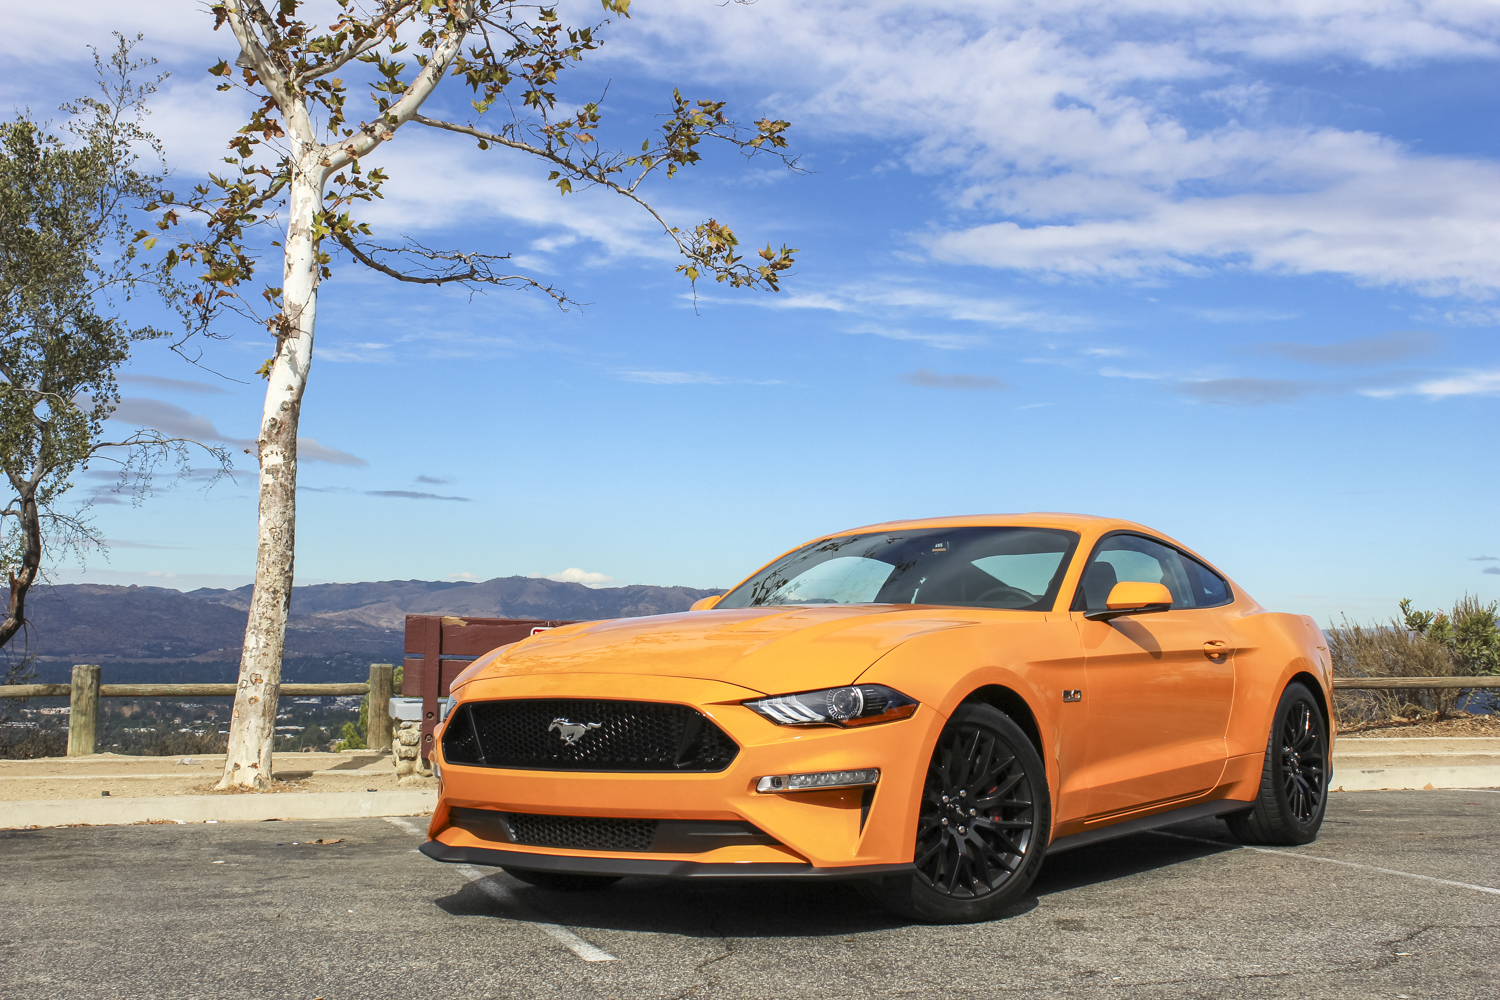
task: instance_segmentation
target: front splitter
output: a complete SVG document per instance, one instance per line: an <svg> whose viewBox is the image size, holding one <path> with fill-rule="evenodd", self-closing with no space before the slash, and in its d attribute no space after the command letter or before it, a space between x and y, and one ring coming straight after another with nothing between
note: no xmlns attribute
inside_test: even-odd
<svg viewBox="0 0 1500 1000"><path fill-rule="evenodd" d="M699 878L741 878L778 879L799 878L854 879L877 877L911 871L915 867L910 863L821 868L806 864L784 863L709 863L673 860L553 855L495 849L448 845L438 841L428 841L419 848L424 855L441 862L502 867L567 874L678 879Z"/></svg>

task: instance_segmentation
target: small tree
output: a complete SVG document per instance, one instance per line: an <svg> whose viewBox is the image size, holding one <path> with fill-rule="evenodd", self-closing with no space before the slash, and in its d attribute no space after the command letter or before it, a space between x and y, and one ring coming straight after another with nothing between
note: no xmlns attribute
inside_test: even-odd
<svg viewBox="0 0 1500 1000"><path fill-rule="evenodd" d="M124 301L151 291L192 319L186 298L192 291L146 261L131 236L139 213L154 209L162 178L143 170L135 150L142 146L159 155L161 146L141 124L154 83L135 86L130 76L153 63L131 58L132 42L118 35L118 46L106 62L95 54L102 96L64 106L71 142L52 135L26 114L0 125L0 402L0 465L10 488L0 553L10 587L9 605L0 627L0 645L7 645L26 626L26 597L42 573L47 555L81 554L102 541L87 519L88 502L70 511L61 505L75 471L99 459L118 465L125 483L133 481L138 501L150 487L151 471L164 460L187 472L190 440L146 430L106 440L104 423L119 401L116 373L135 343L169 336L156 326L133 326L117 313ZM202 446L227 470L230 461L224 449ZM12 663L9 680L26 669L25 658Z"/></svg>
<svg viewBox="0 0 1500 1000"><path fill-rule="evenodd" d="M1414 610L1408 598L1400 602L1405 628L1445 648L1453 659L1458 675L1480 675L1500 673L1500 603L1483 604L1474 596L1466 594L1454 606L1450 613Z"/></svg>
<svg viewBox="0 0 1500 1000"><path fill-rule="evenodd" d="M563 195L580 186L603 187L635 202L655 218L686 259L676 268L692 282L708 275L731 286L776 289L796 250L766 246L752 264L741 258L734 231L712 219L685 233L667 223L638 193L645 178L664 169L668 176L699 161L702 140L717 139L748 155L767 151L786 161L786 122L763 119L746 131L726 118L722 101L690 101L676 92L659 132L628 152L601 149L602 110L596 101L559 114L555 89L558 75L599 46L598 27L564 27L553 8L500 0L337 0L333 23L325 28L299 16L302 0L223 0L212 8L217 26L230 28L241 50L233 65L223 60L209 71L225 79L220 89L242 88L255 96L259 106L229 143L228 172L201 185L183 205L171 205L159 224L164 230L178 222L180 208L203 215L207 236L182 240L175 254L202 267L204 309L231 307L266 324L276 347L261 369L268 382L259 435L259 523L256 576L245 638L225 771L219 787L266 787L272 771L271 750L295 554L296 433L311 360L319 283L332 275L329 242L357 262L403 282L530 287L566 303L564 292L503 268L504 256L366 241L372 230L353 215L361 204L379 196L386 175L369 158L411 123L471 137L480 148L522 153L539 161ZM250 295L257 266L251 229L267 222L280 229L280 278ZM446 79L470 89L474 119L464 123L427 117L423 105ZM371 106L369 119L354 123L344 74L365 70ZM601 0L606 12L627 16L630 0Z"/></svg>

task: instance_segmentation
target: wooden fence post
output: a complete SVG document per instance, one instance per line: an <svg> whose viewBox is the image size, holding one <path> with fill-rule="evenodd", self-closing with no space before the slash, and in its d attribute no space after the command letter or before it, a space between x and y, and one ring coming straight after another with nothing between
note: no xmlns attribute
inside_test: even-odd
<svg viewBox="0 0 1500 1000"><path fill-rule="evenodd" d="M96 731L99 703L101 667L97 665L73 665L72 670L67 755L71 757L89 755L95 752Z"/></svg>
<svg viewBox="0 0 1500 1000"><path fill-rule="evenodd" d="M370 665L369 678L369 702L366 745L368 749L384 752L390 751L392 744L392 721L389 715L390 700L393 695L394 664L375 663Z"/></svg>

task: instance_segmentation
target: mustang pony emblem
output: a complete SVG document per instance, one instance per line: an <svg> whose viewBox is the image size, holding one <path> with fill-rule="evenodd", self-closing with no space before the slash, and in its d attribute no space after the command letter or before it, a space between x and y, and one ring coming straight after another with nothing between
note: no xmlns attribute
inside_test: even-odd
<svg viewBox="0 0 1500 1000"><path fill-rule="evenodd" d="M557 731L566 745L574 745L592 730L599 728L603 725L595 722L583 723L575 723L564 717L554 718L547 731Z"/></svg>

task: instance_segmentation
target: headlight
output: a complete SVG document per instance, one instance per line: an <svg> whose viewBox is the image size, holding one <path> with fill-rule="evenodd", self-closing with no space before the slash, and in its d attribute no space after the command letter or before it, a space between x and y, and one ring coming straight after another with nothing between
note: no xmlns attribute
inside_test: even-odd
<svg viewBox="0 0 1500 1000"><path fill-rule="evenodd" d="M909 717L915 712L918 703L897 691L880 685L858 685L745 701L744 705L778 725L807 725L830 724L848 727L892 721Z"/></svg>
<svg viewBox="0 0 1500 1000"><path fill-rule="evenodd" d="M456 705L456 698L450 694L448 698L439 705L439 722L444 721Z"/></svg>

